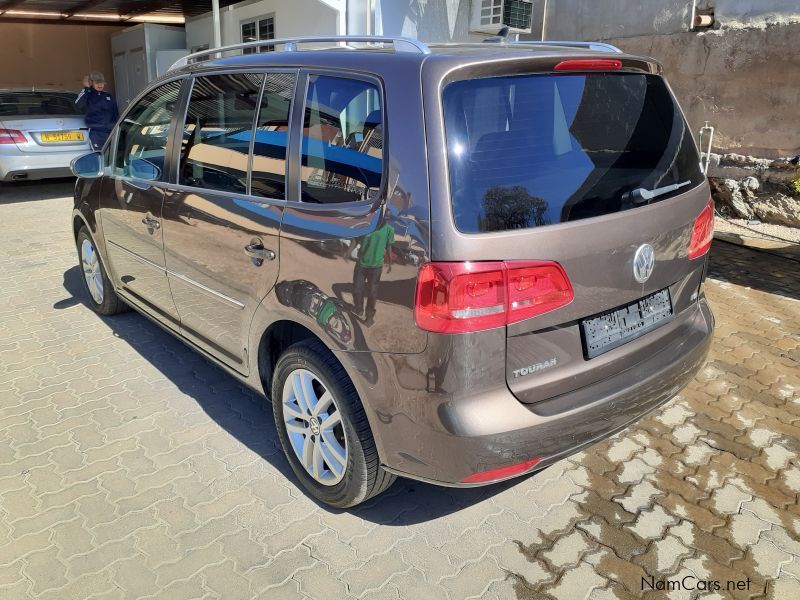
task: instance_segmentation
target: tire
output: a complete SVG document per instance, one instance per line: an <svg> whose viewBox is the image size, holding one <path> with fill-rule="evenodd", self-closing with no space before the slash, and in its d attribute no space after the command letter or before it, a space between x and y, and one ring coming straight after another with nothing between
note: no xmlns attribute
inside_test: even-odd
<svg viewBox="0 0 800 600"><path fill-rule="evenodd" d="M382 492L392 485L396 478L381 467L373 436L357 392L342 366L322 343L316 340L305 340L289 347L280 357L275 368L271 395L277 432L288 462L302 485L313 497L326 504L340 508L353 507ZM320 411L317 415L307 408L314 403L302 400L309 395L301 389L310 389L318 400ZM309 437L312 441L310 453L312 467L306 468L301 455L306 451ZM315 476L313 469L317 448L322 460ZM298 411L306 413L303 419L297 418ZM332 396L328 402L326 391ZM346 458L342 460L342 449Z"/></svg>
<svg viewBox="0 0 800 600"><path fill-rule="evenodd" d="M108 316L127 311L129 308L116 293L103 264L100 256L96 249L96 245L87 228L83 226L79 231L76 240L79 262L79 266L82 275L81 280L91 308L99 314ZM92 273L87 272L87 269L92 269Z"/></svg>

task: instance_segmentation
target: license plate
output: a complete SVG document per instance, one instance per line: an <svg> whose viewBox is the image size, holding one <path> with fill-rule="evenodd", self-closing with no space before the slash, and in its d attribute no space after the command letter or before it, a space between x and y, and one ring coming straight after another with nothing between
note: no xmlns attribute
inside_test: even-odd
<svg viewBox="0 0 800 600"><path fill-rule="evenodd" d="M630 341L659 326L672 317L673 312L668 288L658 292L623 307L581 321L581 328L586 358L592 358Z"/></svg>
<svg viewBox="0 0 800 600"><path fill-rule="evenodd" d="M84 133L80 131L66 131L64 132L47 132L41 133L41 138L42 142L50 143L53 142L61 142L84 141Z"/></svg>

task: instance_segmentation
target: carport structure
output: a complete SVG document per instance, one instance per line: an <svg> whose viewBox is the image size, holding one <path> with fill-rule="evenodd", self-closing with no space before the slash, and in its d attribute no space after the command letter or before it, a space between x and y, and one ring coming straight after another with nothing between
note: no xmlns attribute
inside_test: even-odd
<svg viewBox="0 0 800 600"><path fill-rule="evenodd" d="M60 21L82 21L127 22L142 22L183 23L185 18L211 12L216 4L213 0L172 1L164 0L0 0L0 20L6 21L20 19L42 19ZM238 0L218 0L219 7L226 7L233 4Z"/></svg>

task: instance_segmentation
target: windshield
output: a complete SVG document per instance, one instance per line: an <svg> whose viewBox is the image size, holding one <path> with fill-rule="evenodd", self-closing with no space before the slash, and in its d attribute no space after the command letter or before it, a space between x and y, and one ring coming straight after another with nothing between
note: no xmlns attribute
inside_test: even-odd
<svg viewBox="0 0 800 600"><path fill-rule="evenodd" d="M68 92L1 92L0 97L0 116L46 116L51 115L72 116L81 114L75 104L76 95Z"/></svg>
<svg viewBox="0 0 800 600"><path fill-rule="evenodd" d="M457 229L469 233L486 232L535 227L603 215L658 202L690 189L703 181L697 152L688 126L661 77L636 73L601 73L588 75L540 74L457 81L446 86L443 93L451 194Z"/></svg>

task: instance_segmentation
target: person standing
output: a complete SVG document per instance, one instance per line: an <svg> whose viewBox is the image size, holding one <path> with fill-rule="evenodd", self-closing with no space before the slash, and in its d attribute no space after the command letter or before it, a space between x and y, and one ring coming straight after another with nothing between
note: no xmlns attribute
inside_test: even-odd
<svg viewBox="0 0 800 600"><path fill-rule="evenodd" d="M368 326L372 324L376 310L377 293L384 264L388 263L387 273L391 271L391 247L394 242L394 228L388 223L384 221L382 226L362 238L357 255L357 263L354 270L354 289L353 294L355 311L357 315L366 317L365 322ZM363 306L366 294L366 308Z"/></svg>
<svg viewBox="0 0 800 600"><path fill-rule="evenodd" d="M104 144L117 120L119 115L117 104L112 94L104 90L106 82L102 72L94 72L84 77L84 88L79 94L75 103L85 114L85 121L89 131L89 136L95 150L100 150Z"/></svg>

